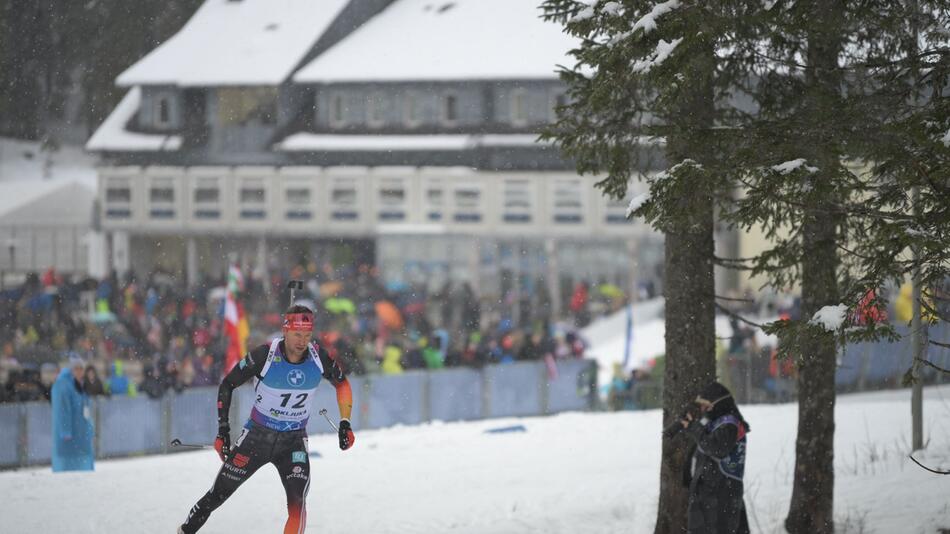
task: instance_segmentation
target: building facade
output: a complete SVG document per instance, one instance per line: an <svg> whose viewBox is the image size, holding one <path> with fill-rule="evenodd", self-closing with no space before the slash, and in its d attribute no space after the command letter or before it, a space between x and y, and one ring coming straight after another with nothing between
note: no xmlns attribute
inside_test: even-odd
<svg viewBox="0 0 950 534"><path fill-rule="evenodd" d="M203 273L222 273L230 256L259 271L282 269L300 260L365 262L376 265L388 283L423 283L433 288L448 282L467 282L485 296L546 288L556 308L577 282L608 283L633 290L642 282L660 287L663 241L643 223L625 218L628 199L605 199L591 177L579 176L553 145L538 141L539 130L556 120L556 108L568 98L555 70L573 44L557 25L539 20L536 3L522 0L459 0L439 3L426 0L284 0L278 10L265 0L208 0L180 32L117 78L129 93L86 146L105 157L98 176L102 220L114 269L141 272L160 267L194 281ZM642 172L654 172L664 166L659 148L646 145L656 163ZM631 198L646 186L633 182L627 195Z"/></svg>

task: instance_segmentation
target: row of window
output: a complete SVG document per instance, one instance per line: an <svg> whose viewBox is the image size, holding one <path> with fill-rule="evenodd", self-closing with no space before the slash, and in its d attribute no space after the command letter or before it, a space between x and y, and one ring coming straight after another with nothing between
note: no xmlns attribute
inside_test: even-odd
<svg viewBox="0 0 950 534"><path fill-rule="evenodd" d="M552 221L561 224L580 224L584 221L581 182L568 180L559 183L554 192ZM533 219L532 208L532 191L527 180L510 180L504 189L501 216L505 223L531 223ZM479 212L482 199L482 189L474 187L456 187L453 191L453 221L463 223L480 223L483 217ZM196 218L213 220L221 217L221 191L213 179L204 184L200 181L192 191L193 213ZM331 188L329 200L330 216L333 220L359 221L358 201L359 191L355 186L342 184ZM406 209L407 193L404 187L387 186L377 189L379 207L378 220L386 222L403 221L407 219ZM245 220L265 219L267 193L263 186L241 186L238 191L239 208L238 217ZM173 219L175 215L175 187L159 183L151 186L148 191L150 206L149 216L153 219ZM306 187L290 187L283 192L287 206L285 218L298 221L312 219L311 202L311 189ZM132 190L128 185L106 187L106 216L118 219L131 217ZM442 221L446 205L444 188L427 188L423 199L427 220L434 222ZM607 215L607 223L626 223L628 219L617 213ZM612 202L612 208L623 202Z"/></svg>
<svg viewBox="0 0 950 534"><path fill-rule="evenodd" d="M222 124L241 124L257 118L262 124L275 124L277 112L277 92L270 88L221 88L217 92L218 121ZM390 100L380 91L368 97L365 103L365 122L371 127L383 127L391 113ZM395 104L401 107L399 115L403 123L411 128L423 123L421 93L417 91L406 91ZM510 121L514 126L528 125L530 100L533 96L523 89L514 89L510 99ZM330 93L328 119L330 127L339 128L346 126L351 119L346 101L348 94L341 92ZM456 92L448 91L439 96L439 121L446 126L455 126L460 119L459 98ZM154 127L163 128L173 127L173 96L168 94L158 94L153 101L153 115ZM549 105L550 113L548 118L552 121L556 119L555 108L567 104L567 95L559 91Z"/></svg>
<svg viewBox="0 0 950 534"><path fill-rule="evenodd" d="M367 98L365 108L365 122L371 127L380 127L385 126L390 102L382 93L375 93ZM419 93L407 90L400 98L401 114L402 122L411 128L420 125L423 119L421 109L422 99ZM516 89L512 93L510 100L510 120L513 125L524 126L529 122L529 93L523 89ZM346 102L348 95L334 91L329 98L329 125L334 128L341 128L348 124L348 108ZM439 121L446 126L455 126L459 120L459 96L453 92L445 92L439 98ZM556 119L556 108L567 104L567 95L561 92L556 94L551 104L549 117L552 121Z"/></svg>

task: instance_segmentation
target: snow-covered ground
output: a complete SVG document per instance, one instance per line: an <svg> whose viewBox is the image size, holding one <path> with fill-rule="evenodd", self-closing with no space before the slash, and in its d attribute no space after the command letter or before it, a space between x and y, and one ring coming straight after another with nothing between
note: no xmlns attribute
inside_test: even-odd
<svg viewBox="0 0 950 534"><path fill-rule="evenodd" d="M310 449L323 455L313 459L307 532L334 533L652 533L657 499L660 415L658 411L612 413L570 413L557 416L401 427L359 433L354 450L339 452L333 435L312 436ZM209 487L219 465L213 452L202 451L165 456L99 462L95 473L52 474L47 467L0 473L0 533L172 533L196 499ZM932 533L950 526L950 477L925 473L907 458L910 431L908 390L841 396L837 408L835 507L841 532ZM797 408L792 404L742 407L751 427L745 494L753 532L779 532L791 493ZM280 532L285 514L283 493L273 469L265 466L212 516L202 533ZM933 467L950 469L950 385L925 389L925 424L928 449L918 457ZM521 424L525 432L486 434L485 429Z"/></svg>

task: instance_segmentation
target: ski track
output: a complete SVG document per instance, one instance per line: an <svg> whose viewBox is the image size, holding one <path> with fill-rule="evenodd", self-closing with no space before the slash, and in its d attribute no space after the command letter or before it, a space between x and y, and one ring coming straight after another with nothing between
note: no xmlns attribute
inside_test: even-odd
<svg viewBox="0 0 950 534"><path fill-rule="evenodd" d="M355 449L339 452L334 435L311 436L310 447L324 456L311 461L313 475L308 501L308 532L327 534L388 533L528 534L652 533L658 498L661 417L659 410L611 413L567 413L554 416L398 427L358 433ZM173 533L194 502L209 488L219 465L214 451L195 452L97 462L97 472L52 474L47 466L0 473L0 533ZM910 435L910 391L903 390L839 396L836 409L836 517L840 532L930 534L950 525L950 478L924 472L907 458ZM794 459L797 410L796 404L741 406L751 425L746 481L746 498L752 532L780 533L790 497ZM286 516L283 492L273 467L265 466L213 515L201 533L279 532ZM925 388L925 435L929 447L916 456L929 466L950 469L950 386ZM528 430L522 433L484 434L484 429L522 423Z"/></svg>

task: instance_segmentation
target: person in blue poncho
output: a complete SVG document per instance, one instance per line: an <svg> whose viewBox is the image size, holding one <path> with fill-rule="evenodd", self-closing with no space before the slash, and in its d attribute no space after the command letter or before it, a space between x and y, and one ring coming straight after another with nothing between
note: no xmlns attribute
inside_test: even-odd
<svg viewBox="0 0 950 534"><path fill-rule="evenodd" d="M51 390L53 436L52 459L52 468L53 472L94 470L94 451L93 444L94 432L91 416L90 400L83 390L82 379L85 366L81 358L71 356L68 368L62 369Z"/></svg>

